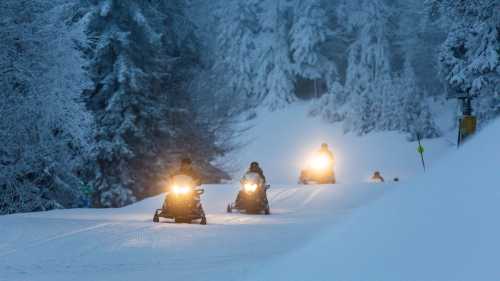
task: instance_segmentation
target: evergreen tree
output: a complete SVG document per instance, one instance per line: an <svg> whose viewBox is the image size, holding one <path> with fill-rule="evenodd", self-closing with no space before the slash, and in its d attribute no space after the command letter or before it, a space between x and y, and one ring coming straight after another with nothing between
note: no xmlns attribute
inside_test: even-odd
<svg viewBox="0 0 500 281"><path fill-rule="evenodd" d="M94 154L96 160L95 177L92 183L96 191L94 205L107 207L122 206L144 197L153 195L163 191L162 180L174 168L181 157L191 156L209 180L217 180L226 175L211 164L215 156L226 152L218 143L218 132L210 131L200 119L200 107L212 104L199 104L195 92L189 92L193 80L203 69L199 61L199 49L194 26L185 15L185 7L182 1L126 1L108 0L93 2L89 9L88 35L92 42L88 51L91 60L90 75L95 86L84 93L88 107L96 117L96 146ZM212 173L210 178L207 174L209 169Z"/></svg>
<svg viewBox="0 0 500 281"><path fill-rule="evenodd" d="M217 10L218 22L218 31L215 51L218 59L215 63L214 69L220 77L224 77L231 91L247 97L252 97L254 93L254 84L256 73L257 50L256 38L261 31L258 16L258 2L254 1L227 1L220 3Z"/></svg>
<svg viewBox="0 0 500 281"><path fill-rule="evenodd" d="M5 0L0 7L0 67L2 71L0 78L0 112L2 116L0 123L0 131L4 133L0 139L0 214L82 206L84 197L81 191L81 176L88 145L88 135L90 120L77 98L85 83L82 58L74 43L83 39L82 21L72 20L72 10L76 7L72 1L59 0L55 1L17 1Z"/></svg>
<svg viewBox="0 0 500 281"><path fill-rule="evenodd" d="M401 0L394 3L394 8L397 13L394 13L393 19L397 24L396 30L391 38L393 48L395 56L393 60L393 68L395 72L401 72L404 67L404 63L408 61L415 71L415 80L421 88L427 92L429 96L439 96L443 94L444 89L442 80L437 72L436 62L438 58L438 54L437 50L446 37L446 33L441 26L438 25L426 11L426 1Z"/></svg>
<svg viewBox="0 0 500 281"><path fill-rule="evenodd" d="M416 140L418 135L423 138L428 138L439 137L440 133L435 123L428 104L427 99L428 98L424 91L417 84L416 75L409 61L405 61L403 71L396 80L392 94L395 98L395 102L391 106L392 112L392 116L388 116L388 119L397 121L393 129L395 129L408 134L410 140Z"/></svg>
<svg viewBox="0 0 500 281"><path fill-rule="evenodd" d="M333 123L338 122L345 120L345 115L347 114L345 106L347 98L349 94L345 89L345 88L339 81L329 82L328 93L324 95L320 98L314 102L309 113L313 116L321 116L325 121Z"/></svg>
<svg viewBox="0 0 500 281"><path fill-rule="evenodd" d="M295 73L309 79L317 79L326 78L326 72L330 69L335 68L335 63L331 61L323 54L322 45L333 32L329 26L328 18L321 0L312 0L308 1L295 1L294 6L294 12L293 16L294 20L290 32L290 48L294 66Z"/></svg>
<svg viewBox="0 0 500 281"><path fill-rule="evenodd" d="M257 64L255 88L258 96L265 100L265 104L272 109L279 108L294 101L295 99L294 88L295 76L293 72L293 63L291 59L291 52L289 42L289 33L291 26L290 6L288 1L284 0L278 0L276 1L261 1L261 7L262 11L259 15L259 21L262 28L258 44L259 54L257 60Z"/></svg>
<svg viewBox="0 0 500 281"><path fill-rule="evenodd" d="M325 79L336 71L335 64L323 54L322 45L332 33L329 28L329 23L323 4L320 0L295 1L285 0L274 1L268 0L253 0L251 1L240 1L224 2L218 13L220 30L217 42L217 49L220 59L217 67L226 66L216 70L221 77L225 77L232 90L251 98L251 104L257 104L261 102L272 109L282 107L296 100L295 91L295 86L298 76L309 79Z"/></svg>
<svg viewBox="0 0 500 281"><path fill-rule="evenodd" d="M442 46L439 59L441 68L441 72L450 88L456 91L480 96L475 101L474 107L480 120L488 120L494 118L500 114L500 15L500 5L499 1L482 0L474 1L474 5L468 1L456 1L447 0L443 1L431 1L431 11L443 19L443 23L449 30L448 37Z"/></svg>
<svg viewBox="0 0 500 281"><path fill-rule="evenodd" d="M97 145L93 151L96 163L95 178L92 183L96 191L94 205L107 207L120 206L136 201L136 196L145 191L139 180L140 173L133 164L140 162L154 145L153 138L159 127L159 120L166 117L162 114L162 96L156 86L160 84L161 72L158 61L162 47L161 36L150 23L156 19L147 16L155 16L153 5L146 1L95 0L90 3L88 15L89 23L87 30L91 42L88 51L90 59L89 73L94 85L92 89L85 92L87 107L93 112L96 122L96 132L95 137Z"/></svg>
<svg viewBox="0 0 500 281"><path fill-rule="evenodd" d="M379 121L383 111L384 93L391 78L390 51L388 40L389 28L388 23L390 11L385 2L381 0L375 1L355 1L350 8L359 7L359 12L348 22L353 27L349 28L355 33L355 38L348 50L348 63L345 83L351 96L350 100L354 111L348 113L346 117L348 121L345 128L348 131L356 131L362 134L366 133L375 128L380 128ZM369 109L366 113L359 110L365 110L368 105ZM366 105L361 105L357 103L366 103Z"/></svg>

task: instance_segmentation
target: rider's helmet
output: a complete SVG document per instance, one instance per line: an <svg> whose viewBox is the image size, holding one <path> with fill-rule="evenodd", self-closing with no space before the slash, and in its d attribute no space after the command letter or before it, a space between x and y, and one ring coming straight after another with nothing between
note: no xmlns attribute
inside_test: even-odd
<svg viewBox="0 0 500 281"><path fill-rule="evenodd" d="M259 168L259 163L255 161L251 162L250 166L250 170L256 169Z"/></svg>
<svg viewBox="0 0 500 281"><path fill-rule="evenodd" d="M380 177L380 172L379 171L375 171L374 173L374 177Z"/></svg>
<svg viewBox="0 0 500 281"><path fill-rule="evenodd" d="M190 166L192 164L192 160L190 158L186 157L187 158L183 158L181 161L181 166Z"/></svg>
<svg viewBox="0 0 500 281"><path fill-rule="evenodd" d="M326 149L324 150L328 149L328 144L326 143L322 143L321 145L321 149Z"/></svg>

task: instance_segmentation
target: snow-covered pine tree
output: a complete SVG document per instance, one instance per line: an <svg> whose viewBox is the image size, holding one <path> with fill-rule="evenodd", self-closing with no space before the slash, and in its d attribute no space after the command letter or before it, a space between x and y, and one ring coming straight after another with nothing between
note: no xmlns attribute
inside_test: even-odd
<svg viewBox="0 0 500 281"><path fill-rule="evenodd" d="M85 92L86 104L96 117L96 137L97 145L94 153L96 160L95 177L92 183L96 191L94 205L107 207L122 206L144 197L153 195L162 191L160 184L181 157L190 156L201 166L202 173L211 170L213 178L218 179L226 175L209 163L215 155L220 155L224 149L220 147L215 133L200 125L197 102L195 94L188 91L192 80L203 70L199 62L199 49L194 26L186 15L184 1L130 1L107 0L91 2L88 8L90 21L87 29L91 44L87 51L91 60L90 73L94 86Z"/></svg>
<svg viewBox="0 0 500 281"><path fill-rule="evenodd" d="M202 57L212 47L210 43L200 40L198 29L185 12L187 8L184 1L167 1L169 14L175 15L176 20L171 23L176 31L172 35L175 40L171 43L165 41L163 57L175 58L175 63L165 66L169 74L169 78L162 81L162 88L169 89L167 93L168 105L169 123L171 134L167 144L162 146L169 150L159 152L160 155L171 155L167 157L161 157L161 161L165 165L156 173L177 168L179 157L190 156L201 174L205 182L218 182L229 177L218 165L214 164L217 157L222 156L230 150L229 140L233 135L232 127L235 114L240 112L242 104L238 101L246 95L238 95L231 91L228 92L220 89L221 84L226 80L213 77L213 58ZM175 11L170 7L176 3ZM164 139L158 139L158 143L163 143ZM155 192L163 192L163 187ZM169 34L166 38L171 38Z"/></svg>
<svg viewBox="0 0 500 281"><path fill-rule="evenodd" d="M310 111L311 115L316 116L321 115L327 122L337 122L345 120L348 109L345 105L348 100L349 92L345 86L347 61L346 55L348 47L355 39L356 35L353 29L357 25L350 21L351 17L350 14L358 9L353 2L345 2L322 1L321 5L323 12L326 17L321 20L323 32L327 35L327 41L321 44L325 46L321 50L322 59L325 67L320 68L326 71L323 78L327 86L327 93L321 96L318 100L314 101Z"/></svg>
<svg viewBox="0 0 500 281"><path fill-rule="evenodd" d="M272 109L281 107L295 100L295 83L298 76L312 80L324 78L335 71L335 64L322 53L321 46L331 34L327 16L321 0L294 1L288 0L254 0L242 1L222 2L217 14L220 19L218 23L220 31L218 37L216 50L220 59L216 64L220 76L226 78L232 90L258 101L250 104L257 104L261 102Z"/></svg>
<svg viewBox="0 0 500 281"><path fill-rule="evenodd" d="M424 137L432 137L437 135L437 129L433 123L427 102L427 86L431 95L442 95L437 73L432 66L433 62L431 54L437 45L440 37L440 30L435 31L432 24L425 15L423 8L424 4L409 0L396 1L374 1L357 0L342 2L328 6L335 11L330 21L335 23L333 43L329 44L330 49L334 49L341 53L347 52L346 61L341 57L333 56L338 67L337 75L329 80L328 94L315 102L311 111L312 115L321 115L325 119L332 122L344 121L345 130L364 134L374 130L394 130L414 134L414 126L422 128ZM409 106L414 114L405 114ZM420 70L417 76L413 70L416 66ZM424 123L417 126L416 121Z"/></svg>
<svg viewBox="0 0 500 281"><path fill-rule="evenodd" d="M148 1L89 0L87 32L90 42L87 52L90 60L89 73L94 86L84 94L88 109L95 115L96 125L94 157L96 162L95 177L92 184L96 192L93 205L105 207L123 206L136 200L136 195L142 193L145 186L141 186L138 181L140 171L135 169L141 161L153 146L152 140L159 120L163 119L160 92L153 87L159 84L161 70L159 61L162 48L161 36L150 23L153 18L145 16L155 7Z"/></svg>
<svg viewBox="0 0 500 281"><path fill-rule="evenodd" d="M374 129L382 129L379 124L381 115L384 110L384 92L391 78L390 50L388 39L390 32L389 24L390 10L383 0L368 1L361 0L344 3L348 7L342 11L358 11L348 16L339 16L346 20L350 30L354 32L354 42L349 46L345 85L350 95L350 102L353 110L347 113L344 130L364 134Z"/></svg>
<svg viewBox="0 0 500 281"><path fill-rule="evenodd" d="M333 35L333 31L330 29L329 22L324 4L321 0L309 0L307 1L295 1L293 9L293 21L290 33L290 49L294 67L294 72L302 77L314 80L325 78L327 72L334 72L336 64L323 54L322 45L327 39Z"/></svg>
<svg viewBox="0 0 500 281"><path fill-rule="evenodd" d="M257 43L258 52L255 87L255 91L260 98L264 100L266 105L271 109L279 108L296 100L294 89L295 76L293 72L293 63L291 59L291 53L289 41L289 34L291 27L291 6L288 0L260 0L260 7L259 20L262 30Z"/></svg>
<svg viewBox="0 0 500 281"><path fill-rule="evenodd" d="M475 101L474 108L481 121L487 121L500 115L500 2L490 0L466 1L440 0L431 1L431 10L444 18L443 24L448 30L448 36L441 49L439 60L442 74L450 88L461 92L479 96Z"/></svg>
<svg viewBox="0 0 500 281"><path fill-rule="evenodd" d="M436 65L438 54L437 50L439 46L445 39L446 34L441 26L438 25L426 11L426 1L401 0L394 2L394 7L395 11L393 19L397 26L393 36L391 38L393 48L395 56L393 70L396 72L404 71L404 63L408 61L414 70L416 83L431 96L442 96L444 90L442 81L439 76L438 69Z"/></svg>
<svg viewBox="0 0 500 281"><path fill-rule="evenodd" d="M432 138L440 136L440 132L435 123L429 107L428 98L423 89L417 85L417 78L412 66L408 60L404 62L403 70L394 81L394 85L392 91L393 95L391 116L387 116L387 118L396 122L391 129L400 131L408 134L408 139L413 141L416 140L418 135L423 138Z"/></svg>
<svg viewBox="0 0 500 281"><path fill-rule="evenodd" d="M88 141L90 120L78 98L85 82L81 56L74 43L83 39L83 22L73 19L74 2L64 0L50 1L17 1L5 0L0 7L0 38L0 67L3 72L0 76L0 112L2 116L0 123L0 131L5 132L0 139L0 214L52 209L53 208L82 206L83 201L80 177L82 175Z"/></svg>
<svg viewBox="0 0 500 281"><path fill-rule="evenodd" d="M252 98L254 94L254 81L256 74L256 65L258 48L256 39L261 30L258 17L258 2L254 0L252 1L224 1L219 3L216 14L218 19L216 39L217 38L215 51L217 56L217 59L214 65L214 70L219 76L224 78L231 91L247 97Z"/></svg>
<svg viewBox="0 0 500 281"><path fill-rule="evenodd" d="M325 121L333 123L342 121L345 119L346 109L344 106L349 93L345 92L345 88L339 81L330 81L328 87L328 92L315 101L314 102L309 112L310 115L315 116L321 116Z"/></svg>

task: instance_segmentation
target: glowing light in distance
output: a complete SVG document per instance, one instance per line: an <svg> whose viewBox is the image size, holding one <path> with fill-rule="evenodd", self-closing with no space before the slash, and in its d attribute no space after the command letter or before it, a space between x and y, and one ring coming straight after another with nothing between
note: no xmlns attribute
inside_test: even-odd
<svg viewBox="0 0 500 281"><path fill-rule="evenodd" d="M327 169L330 165L330 160L327 155L321 154L319 155L317 155L310 160L310 165L312 169L318 170L322 170Z"/></svg>

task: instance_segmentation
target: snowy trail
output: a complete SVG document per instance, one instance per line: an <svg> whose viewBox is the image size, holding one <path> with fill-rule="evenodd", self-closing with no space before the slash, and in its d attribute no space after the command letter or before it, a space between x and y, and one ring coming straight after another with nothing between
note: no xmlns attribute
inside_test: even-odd
<svg viewBox="0 0 500 281"><path fill-rule="evenodd" d="M310 103L296 103L282 110L274 112L263 111L258 113L257 119L251 122L254 126L248 134L249 145L235 155L234 163L230 168L234 166L241 167L233 174L236 179L242 174L251 161L259 161L271 183L277 183L292 184L296 182L300 171L312 153L317 150L322 142L327 142L335 156L335 167L338 180L342 183L351 183L355 184L368 179L377 170L381 171L383 176L389 179L396 177L403 179L409 179L422 172L421 162L416 149L418 145L414 142L408 142L405 136L394 132L383 132L373 133L361 137L354 134L344 134L343 125L326 123L319 118L313 118L308 115ZM425 148L425 159L429 168L446 154L450 147L449 139L445 138L427 140L422 141ZM452 134L453 142L456 134Z"/></svg>
<svg viewBox="0 0 500 281"><path fill-rule="evenodd" d="M237 189L229 185L205 185L206 193L203 197L203 203L208 216L209 225L161 223L151 223L152 211L160 205L164 195L155 197L121 209L83 210L60 210L42 213L12 215L0 218L0 229L3 237L0 247L0 280L131 280L164 277L168 280L237 280L267 259L292 251L319 233L326 227L347 216L353 209L367 204L396 186L395 184L364 184L322 186L287 186L273 187L269 192L272 216L233 214L225 214L225 205L234 199Z"/></svg>
<svg viewBox="0 0 500 281"><path fill-rule="evenodd" d="M269 276L277 276L290 265L275 263L280 260L288 261L290 256L321 238L327 241L318 247L326 252L340 253L335 258L342 261L347 253L355 254L348 248L361 242L346 244L342 238L334 246L328 246L331 230L347 233L346 224L362 212L407 188L411 182L406 180L421 171L419 159L415 152L416 144L406 142L403 136L393 133L377 133L362 138L352 135L343 135L341 128L307 116L307 104L298 104L280 112L260 114L248 136L259 136L236 156L242 170L233 172L237 179L250 161L256 160L261 163L272 186L269 192L272 216L235 214L225 214L226 205L236 197L237 185L207 185L202 200L208 219L208 226L166 223L152 224L152 211L161 206L163 194L120 209L77 209L13 215L0 217L0 281L152 280L247 280L267 281ZM323 186L298 186L294 184L306 158L323 141L330 143L336 156L336 170L340 184ZM435 161L445 154L448 147L444 139L425 141L427 161L431 170ZM398 183L375 184L363 183L376 168L388 179L397 176L402 180ZM387 214L397 215L396 208L386 209L379 207L384 213L357 225L362 226L376 220L384 221ZM361 236L360 241L366 242L363 230L355 227L353 237ZM384 237L390 240L396 227L391 226ZM358 272L355 260L350 267L341 267ZM347 249L343 254L336 249L341 244ZM296 271L301 271L301 257L298 261ZM309 255L310 262L315 262L315 255ZM327 264L322 267L331 270Z"/></svg>

